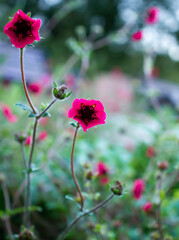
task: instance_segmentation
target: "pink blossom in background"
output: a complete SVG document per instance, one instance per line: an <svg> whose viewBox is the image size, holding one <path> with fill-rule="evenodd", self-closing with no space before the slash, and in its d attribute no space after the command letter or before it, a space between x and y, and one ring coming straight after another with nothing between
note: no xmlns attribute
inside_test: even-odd
<svg viewBox="0 0 179 240"><path fill-rule="evenodd" d="M131 36L131 40L135 42L138 41L140 41L141 40L143 36L143 32L140 30L138 31L132 34L134 35Z"/></svg>
<svg viewBox="0 0 179 240"><path fill-rule="evenodd" d="M100 124L105 124L106 114L104 111L104 108L102 104L99 100L95 100L91 99L92 100L80 99L75 99L72 107L69 111L68 113L68 117L73 119L79 122L85 132L90 128Z"/></svg>
<svg viewBox="0 0 179 240"><path fill-rule="evenodd" d="M39 82L31 82L33 83L29 83L28 86L29 91L35 94L41 94L43 89L43 87L41 83Z"/></svg>
<svg viewBox="0 0 179 240"><path fill-rule="evenodd" d="M155 156L155 150L153 146L149 146L147 149L146 154L147 157L151 158Z"/></svg>
<svg viewBox="0 0 179 240"><path fill-rule="evenodd" d="M150 212L150 210L151 210L153 206L152 202L148 201L150 202L146 202L142 207L142 210L145 212Z"/></svg>
<svg viewBox="0 0 179 240"><path fill-rule="evenodd" d="M158 21L159 9L156 7L150 7L147 11L147 15L145 19L145 22L148 24L154 24Z"/></svg>
<svg viewBox="0 0 179 240"><path fill-rule="evenodd" d="M105 185L109 183L109 178L106 176L100 178L100 183L101 185Z"/></svg>
<svg viewBox="0 0 179 240"><path fill-rule="evenodd" d="M47 131L41 131L38 136L38 140L40 141L44 141L48 136L48 135Z"/></svg>
<svg viewBox="0 0 179 240"><path fill-rule="evenodd" d="M32 137L30 136L28 136L24 144L27 146L29 146L30 145L32 141Z"/></svg>
<svg viewBox="0 0 179 240"><path fill-rule="evenodd" d="M108 167L107 166L104 162L98 162L96 166L96 169L98 176L104 175L108 173L109 171Z"/></svg>
<svg viewBox="0 0 179 240"><path fill-rule="evenodd" d="M145 189L145 183L143 179L139 179L135 180L133 187L133 194L134 198L138 200L139 199L141 198L142 194Z"/></svg>
<svg viewBox="0 0 179 240"><path fill-rule="evenodd" d="M47 125L49 121L49 117L42 117L44 118L40 118L39 123L41 126Z"/></svg>
<svg viewBox="0 0 179 240"><path fill-rule="evenodd" d="M67 74L65 78L65 83L66 87L71 89L72 88L74 87L75 83L75 76L72 74Z"/></svg>
<svg viewBox="0 0 179 240"><path fill-rule="evenodd" d="M10 39L12 44L17 48L23 48L28 44L32 44L35 40L40 42L39 29L41 25L41 20L39 19L33 19L31 18L21 10L18 10L11 21L6 24L4 28L4 32Z"/></svg>
<svg viewBox="0 0 179 240"><path fill-rule="evenodd" d="M18 119L16 115L13 114L9 106L8 105L4 105L3 104L2 109L3 114L8 121L12 123L17 122Z"/></svg>

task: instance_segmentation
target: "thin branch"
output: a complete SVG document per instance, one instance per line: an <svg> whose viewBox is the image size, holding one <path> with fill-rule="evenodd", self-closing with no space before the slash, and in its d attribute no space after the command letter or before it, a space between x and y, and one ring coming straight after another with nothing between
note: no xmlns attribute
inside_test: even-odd
<svg viewBox="0 0 179 240"><path fill-rule="evenodd" d="M20 144L22 156L25 167L26 171L28 168L27 162L24 150L24 145L22 141Z"/></svg>
<svg viewBox="0 0 179 240"><path fill-rule="evenodd" d="M79 214L70 224L64 231L57 239L58 240L63 240L65 237L78 222L79 220L85 216L90 214L96 211L100 208L102 207L113 198L115 194L113 192L107 199L96 206L90 210Z"/></svg>
<svg viewBox="0 0 179 240"><path fill-rule="evenodd" d="M51 103L37 116L37 119L40 119L47 110L57 101L57 98L56 98L54 99L53 99Z"/></svg>

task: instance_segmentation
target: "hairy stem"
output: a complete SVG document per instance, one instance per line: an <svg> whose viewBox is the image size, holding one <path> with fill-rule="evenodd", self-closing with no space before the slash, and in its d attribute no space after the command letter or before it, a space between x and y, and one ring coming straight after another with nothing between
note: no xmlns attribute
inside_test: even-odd
<svg viewBox="0 0 179 240"><path fill-rule="evenodd" d="M73 165L74 160L73 162L74 154L75 144L78 130L79 128L79 123L76 128L73 140L73 142L71 156L71 170L73 178L79 194L80 195L81 203L81 209L79 210L83 211L84 203L84 201L81 190L75 175L74 168L74 163Z"/></svg>
<svg viewBox="0 0 179 240"><path fill-rule="evenodd" d="M21 48L20 51L21 51L20 54L21 52L20 57L21 71L22 81L23 85L26 96L27 99L32 110L35 115L36 113L36 111L34 106L30 98L27 87L25 79L24 71L23 62L23 48Z"/></svg>
<svg viewBox="0 0 179 240"><path fill-rule="evenodd" d="M79 214L70 224L64 231L57 239L58 240L63 240L64 238L71 230L78 222L79 220L85 216L90 214L98 210L98 209L102 207L114 197L114 196L113 192L106 200L100 203L90 210L86 211L83 211L85 212Z"/></svg>

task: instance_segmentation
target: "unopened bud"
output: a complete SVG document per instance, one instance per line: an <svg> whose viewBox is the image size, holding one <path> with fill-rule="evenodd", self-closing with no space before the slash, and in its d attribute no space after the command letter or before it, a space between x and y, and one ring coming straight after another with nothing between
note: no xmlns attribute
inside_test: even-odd
<svg viewBox="0 0 179 240"><path fill-rule="evenodd" d="M61 86L57 88L54 88L53 91L53 95L57 98L61 100L66 98L66 93L67 87L64 85Z"/></svg>
<svg viewBox="0 0 179 240"><path fill-rule="evenodd" d="M163 171L167 169L169 164L167 163L169 162L164 161L162 162L158 162L157 166L158 166L159 169Z"/></svg>
<svg viewBox="0 0 179 240"><path fill-rule="evenodd" d="M25 142L27 138L27 134L25 133L15 133L14 136L16 141L20 143L21 143Z"/></svg>
<svg viewBox="0 0 179 240"><path fill-rule="evenodd" d="M33 240L34 238L34 236L32 232L28 230L25 230L24 232L19 235L19 240Z"/></svg>
<svg viewBox="0 0 179 240"><path fill-rule="evenodd" d="M121 196L123 192L123 189L122 184L118 181L117 180L115 184L112 188L111 186L111 191L116 195L117 195Z"/></svg>
<svg viewBox="0 0 179 240"><path fill-rule="evenodd" d="M93 176L93 172L92 171L88 171L86 174L86 178L87 180L91 180Z"/></svg>

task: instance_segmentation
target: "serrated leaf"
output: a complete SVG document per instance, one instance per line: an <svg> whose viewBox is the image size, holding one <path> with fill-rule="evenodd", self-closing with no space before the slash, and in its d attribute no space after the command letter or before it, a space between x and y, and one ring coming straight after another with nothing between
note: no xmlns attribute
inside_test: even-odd
<svg viewBox="0 0 179 240"><path fill-rule="evenodd" d="M21 103L16 103L16 105L24 110L28 110L28 111L32 112L32 109L28 106L25 105Z"/></svg>
<svg viewBox="0 0 179 240"><path fill-rule="evenodd" d="M58 87L56 82L54 80L53 82L53 88L57 88Z"/></svg>
<svg viewBox="0 0 179 240"><path fill-rule="evenodd" d="M36 117L37 115L38 114L34 114L32 111L28 116L29 117Z"/></svg>
<svg viewBox="0 0 179 240"><path fill-rule="evenodd" d="M73 127L75 127L76 129L77 126L75 122L70 122L69 124Z"/></svg>
<svg viewBox="0 0 179 240"><path fill-rule="evenodd" d="M70 97L72 95L72 91L71 91L66 94L66 98Z"/></svg>

